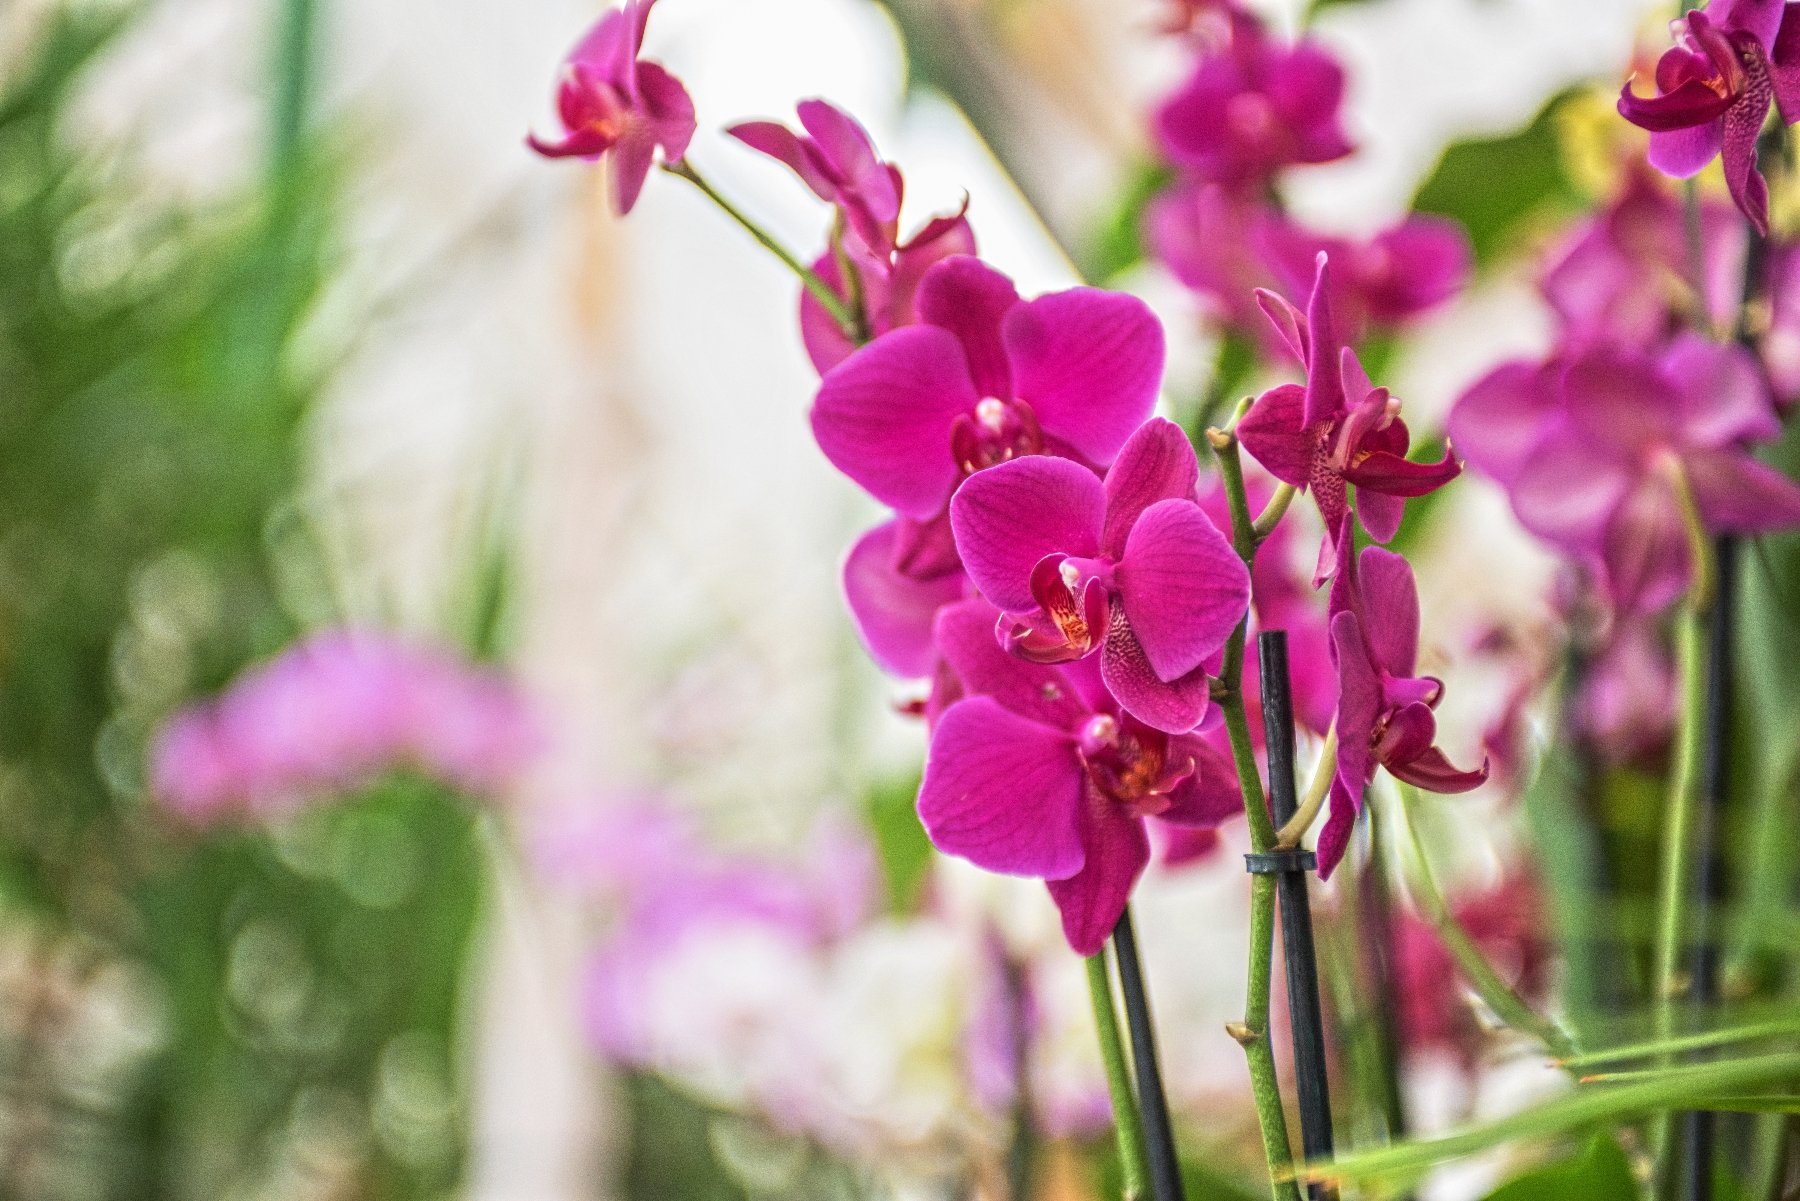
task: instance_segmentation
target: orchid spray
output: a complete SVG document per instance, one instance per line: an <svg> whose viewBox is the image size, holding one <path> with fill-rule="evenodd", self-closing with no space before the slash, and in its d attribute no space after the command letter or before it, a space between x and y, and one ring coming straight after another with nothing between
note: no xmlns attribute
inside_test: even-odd
<svg viewBox="0 0 1800 1201"><path fill-rule="evenodd" d="M809 418L821 454L890 514L849 549L842 578L851 617L873 661L923 694L907 707L930 736L916 812L936 849L994 873L1043 881L1070 950L1087 960L1127 1194L1182 1195L1143 1002L1130 901L1157 848L1215 848L1218 828L1243 812L1253 861L1293 855L1312 834L1321 878L1344 866L1378 883L1395 866L1439 945L1421 953L1416 923L1376 932L1409 980L1442 949L1496 1017L1567 1065L1582 1051L1575 1031L1546 1015L1501 971L1438 889L1420 841L1390 863L1377 848L1376 806L1411 835L1417 790L1453 795L1520 778L1516 737L1493 743L1493 761L1464 753L1438 727L1447 684L1421 664L1421 609L1406 519L1471 465L1503 486L1521 526L1566 557L1575 575L1564 612L1603 610L1599 626L1629 654L1593 653L1572 695L1604 695L1603 666L1654 678L1659 620L1678 602L1683 689L1658 938L1659 1033L1668 1036L1706 728L1723 702L1704 687L1703 629L1729 624L1715 535L1755 535L1800 525L1800 487L1750 453L1781 430L1767 312L1780 260L1764 242L1776 205L1756 145L1769 113L1792 110L1800 25L1774 0L1723 0L1687 15L1655 73L1655 96L1627 85L1617 111L1649 132L1649 163L1686 177L1722 153L1730 206L1690 191L1684 203L1639 163L1611 208L1566 244L1542 282L1560 337L1544 360L1502 364L1468 390L1449 416L1447 437L1413 436L1393 389L1378 383L1393 334L1458 295L1472 272L1472 244L1455 220L1414 213L1364 238L1311 229L1282 202L1289 176L1356 153L1342 116L1345 70L1314 35L1284 38L1236 0L1186 0L1170 25L1192 67L1150 122L1162 172L1141 216L1147 250L1184 286L1222 349L1207 396L1162 418L1166 329L1139 298L1084 285L1026 298L978 249L964 204L906 230L904 178L853 116L823 99L799 104L797 129L769 119L730 125L735 141L787 168L832 213L817 250L797 254L746 217L691 162L694 110L674 76L638 56L651 3L634 0L584 38L566 65L558 99L564 137L530 143L543 154L610 161L618 210L630 209L653 165L699 189L798 277L797 333L820 376ZM1298 1201L1302 1182L1404 1181L1445 1154L1426 1142L1296 1164L1270 1030L1276 880L1252 873L1245 1014L1228 1028L1246 1055L1272 1197ZM1265 729L1247 638L1281 628L1294 649L1295 715L1317 754L1304 804L1277 829L1259 764L1265 746L1290 733ZM1411 1026L1463 1030L1433 997L1406 1008ZM1114 962L1132 1019L1135 1063L1119 1037ZM1310 492L1320 525L1291 502ZM1665 1081L1647 1109L1678 1096ZM1520 696L1554 673L1530 671ZM1742 284L1727 304L1715 282Z"/></svg>

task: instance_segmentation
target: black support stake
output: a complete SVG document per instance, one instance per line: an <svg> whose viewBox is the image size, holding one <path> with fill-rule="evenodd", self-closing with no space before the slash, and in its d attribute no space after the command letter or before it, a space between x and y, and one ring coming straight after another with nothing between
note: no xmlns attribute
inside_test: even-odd
<svg viewBox="0 0 1800 1201"><path fill-rule="evenodd" d="M1143 978L1131 911L1128 905L1115 928L1113 938L1130 1041L1152 1193L1154 1201L1186 1201L1169 1111L1160 1073L1147 993Z"/></svg>
<svg viewBox="0 0 1800 1201"><path fill-rule="evenodd" d="M1269 856L1248 856L1250 871L1276 871L1294 1062L1305 1159L1315 1163L1332 1158L1333 1138L1320 992L1306 873L1314 863L1312 856L1294 852L1278 852ZM1295 743L1285 630L1260 632L1257 641L1272 817L1278 828L1293 818L1298 808L1295 774ZM1313 1184L1310 1191L1315 1201L1334 1195L1325 1185ZM1260 859L1276 860L1276 864L1258 865Z"/></svg>

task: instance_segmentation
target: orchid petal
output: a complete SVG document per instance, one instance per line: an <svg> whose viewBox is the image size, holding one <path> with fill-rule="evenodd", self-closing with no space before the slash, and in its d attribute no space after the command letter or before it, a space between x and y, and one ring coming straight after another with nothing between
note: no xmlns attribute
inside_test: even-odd
<svg viewBox="0 0 1800 1201"><path fill-rule="evenodd" d="M1080 871L1085 860L1080 828L1085 780L1072 736L1008 711L989 696L958 700L942 714L934 731L918 800L918 814L933 844L943 852L964 858L980 867L1005 874L1061 879Z"/></svg>
<svg viewBox="0 0 1800 1201"><path fill-rule="evenodd" d="M973 409L978 399L960 345L950 333L924 324L891 331L862 348L824 375L811 415L812 429L823 453L838 468L883 503L919 520L931 517L941 509L959 475L950 447L951 424L956 417Z"/></svg>
<svg viewBox="0 0 1800 1201"><path fill-rule="evenodd" d="M1249 572L1223 535L1192 500L1164 500L1148 508L1130 532L1125 553L1115 568L1115 586L1131 627L1158 678L1166 682L1188 675L1219 649L1242 618L1250 600Z"/></svg>
<svg viewBox="0 0 1800 1201"><path fill-rule="evenodd" d="M1163 330L1150 309L1137 297L1089 288L1077 288L1042 296L1014 307L1002 323L1002 335L1011 362L1015 396L1031 404L1043 428L1099 466L1109 464L1129 437L1149 416L1155 403L1165 357Z"/></svg>
<svg viewBox="0 0 1800 1201"><path fill-rule="evenodd" d="M1089 558L1097 553L1105 514L1105 496L1102 484L1092 471L1068 460L1044 456L1031 456L1006 462L972 475L956 492L950 507L952 528L967 571L981 592L1002 609L1024 613L1039 607L1030 587L1032 572L1040 560L1053 553Z"/></svg>
<svg viewBox="0 0 1800 1201"><path fill-rule="evenodd" d="M1200 471L1193 447L1179 426L1163 418L1150 418L1125 444L1106 477L1107 512L1101 548L1103 554L1116 559L1124 553L1127 536L1143 512L1157 502L1171 499L1194 500Z"/></svg>
<svg viewBox="0 0 1800 1201"><path fill-rule="evenodd" d="M920 678L930 674L936 657L932 636L933 618L939 608L962 598L963 573L955 571L923 579L912 578L894 569L895 549L901 518L869 530L852 548L843 567L843 585L856 628L872 658L882 669L898 676Z"/></svg>
<svg viewBox="0 0 1800 1201"><path fill-rule="evenodd" d="M920 282L916 302L919 319L950 331L961 344L967 356L971 377L979 396L1010 400L1014 394L1013 375L1001 334L1003 318L1021 301L1009 278L970 255L948 256L925 272Z"/></svg>
<svg viewBox="0 0 1800 1201"><path fill-rule="evenodd" d="M1101 674L1106 687L1122 709L1148 725L1168 733L1185 733L1198 727L1206 716L1210 705L1211 684L1204 667L1171 682L1160 679L1119 606L1114 608L1107 638L1099 657Z"/></svg>
<svg viewBox="0 0 1800 1201"><path fill-rule="evenodd" d="M1084 799L1083 838L1087 848L1083 869L1068 878L1048 881L1049 892L1060 912L1065 937L1076 954L1093 955L1101 951L1122 916L1131 893L1149 858L1149 845L1143 822L1089 788Z"/></svg>
<svg viewBox="0 0 1800 1201"><path fill-rule="evenodd" d="M1316 452L1316 441L1307 434L1304 424L1305 389L1299 385L1283 384L1270 389L1257 398L1236 428L1237 437L1247 452L1276 478L1295 487L1303 487L1310 483Z"/></svg>

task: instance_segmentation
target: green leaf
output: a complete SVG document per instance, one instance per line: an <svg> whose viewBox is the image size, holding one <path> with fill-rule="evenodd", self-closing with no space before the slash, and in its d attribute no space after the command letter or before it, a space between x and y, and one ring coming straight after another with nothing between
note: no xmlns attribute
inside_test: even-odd
<svg viewBox="0 0 1800 1201"><path fill-rule="evenodd" d="M1489 1195L1486 1201L1563 1201L1568 1198L1581 1198L1586 1201L1637 1201L1639 1189L1626 1156L1611 1136L1595 1137L1580 1156L1531 1171L1514 1179Z"/></svg>
<svg viewBox="0 0 1800 1201"><path fill-rule="evenodd" d="M933 849L917 817L914 804L919 784L916 773L877 782L871 789L866 802L868 817L885 877L890 908L901 915L913 911L933 853Z"/></svg>
<svg viewBox="0 0 1800 1201"><path fill-rule="evenodd" d="M1434 170L1417 192L1412 206L1416 211L1452 217L1462 223L1470 236L1478 265L1490 262L1513 241L1513 234L1523 222L1552 205L1571 206L1581 198L1565 169L1557 137L1558 112L1573 94L1566 92L1551 100L1526 127L1512 134L1460 141L1448 147Z"/></svg>
<svg viewBox="0 0 1800 1201"><path fill-rule="evenodd" d="M1141 262L1147 254L1142 231L1144 211L1150 201L1167 186L1174 173L1167 163L1146 160L1133 168L1118 202L1084 249L1082 266L1084 278L1103 284Z"/></svg>

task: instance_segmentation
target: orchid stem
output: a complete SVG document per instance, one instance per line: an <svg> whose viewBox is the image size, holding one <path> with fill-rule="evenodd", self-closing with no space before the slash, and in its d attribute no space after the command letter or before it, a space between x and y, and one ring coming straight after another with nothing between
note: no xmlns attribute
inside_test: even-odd
<svg viewBox="0 0 1800 1201"><path fill-rule="evenodd" d="M1413 870L1407 873L1414 905L1433 928L1468 983L1498 1019L1509 1028L1537 1039L1560 1061L1570 1060L1579 1050L1572 1036L1553 1020L1539 1013L1508 984L1456 919L1432 871L1413 817L1419 798L1415 786L1396 779L1399 823L1404 827Z"/></svg>
<svg viewBox="0 0 1800 1201"><path fill-rule="evenodd" d="M1271 874L1253 874L1251 882L1250 951L1244 1020L1229 1030L1244 1048L1275 1201L1302 1201L1269 1033L1277 879ZM1221 677L1222 693L1219 701L1229 736L1254 852L1267 853L1275 848L1276 835L1257 768L1242 692L1241 675L1248 620L1246 613L1227 643ZM1258 541L1250 518L1237 440L1229 433L1210 429L1205 436L1219 463L1232 519L1234 547L1247 566L1253 561Z"/></svg>
<svg viewBox="0 0 1800 1201"><path fill-rule="evenodd" d="M1321 811L1330 791L1330 786L1335 773L1337 754L1337 732L1335 722L1328 732L1306 793L1296 813L1278 830L1276 845L1278 849L1292 849L1298 847Z"/></svg>
<svg viewBox="0 0 1800 1201"><path fill-rule="evenodd" d="M1091 1001L1113 1114L1122 1174L1122 1195L1126 1201L1141 1201L1148 1172L1143 1131L1120 1031L1105 953L1103 949L1085 959Z"/></svg>
<svg viewBox="0 0 1800 1201"><path fill-rule="evenodd" d="M684 159L681 163L662 163L663 170L692 184L797 276L804 287L827 312L845 336L853 342L867 341L861 332L861 323L848 306L817 273L811 270L777 240L738 208Z"/></svg>
<svg viewBox="0 0 1800 1201"><path fill-rule="evenodd" d="M1262 511L1252 524L1252 530L1259 541L1268 538L1285 514L1298 491L1294 485L1284 482L1279 485Z"/></svg>

